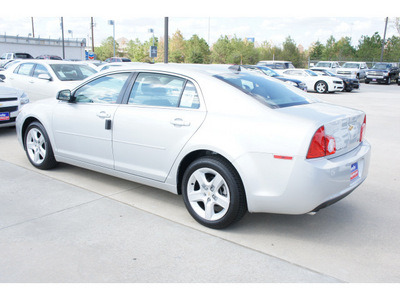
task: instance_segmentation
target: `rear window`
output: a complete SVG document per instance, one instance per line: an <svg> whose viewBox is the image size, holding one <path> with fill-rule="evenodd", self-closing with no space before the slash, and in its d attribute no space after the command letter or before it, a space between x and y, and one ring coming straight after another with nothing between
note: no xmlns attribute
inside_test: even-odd
<svg viewBox="0 0 400 300"><path fill-rule="evenodd" d="M285 85L285 84L268 79L263 75L258 75L253 73L241 72L233 72L231 73L215 75L213 76L228 83L229 84L234 86L243 92L254 97L255 99L272 108L279 108L307 104L316 102L317 101L312 99L304 92Z"/></svg>

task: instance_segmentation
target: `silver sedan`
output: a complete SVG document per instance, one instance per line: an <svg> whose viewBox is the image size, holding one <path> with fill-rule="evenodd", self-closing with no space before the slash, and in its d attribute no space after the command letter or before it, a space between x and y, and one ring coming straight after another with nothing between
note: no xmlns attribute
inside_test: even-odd
<svg viewBox="0 0 400 300"><path fill-rule="evenodd" d="M116 176L183 195L184 202L189 212L197 222L212 228L224 228L242 218L246 212L301 214L317 211L343 198L360 185L367 177L370 158L370 146L365 139L366 117L362 111L326 104L299 90L286 85L277 80L246 71L237 66L164 64L132 66L94 75L75 89L60 91L56 99L49 99L26 105L17 118L17 135L30 161L36 168L49 169L63 162Z"/></svg>

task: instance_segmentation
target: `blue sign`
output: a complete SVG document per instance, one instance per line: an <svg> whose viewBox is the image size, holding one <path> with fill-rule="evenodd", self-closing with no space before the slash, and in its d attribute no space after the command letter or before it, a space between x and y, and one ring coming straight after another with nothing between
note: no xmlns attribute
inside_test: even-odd
<svg viewBox="0 0 400 300"><path fill-rule="evenodd" d="M150 46L150 57L157 57L157 47L155 46Z"/></svg>
<svg viewBox="0 0 400 300"><path fill-rule="evenodd" d="M247 41L254 43L255 42L255 38L253 37L251 38L247 38Z"/></svg>

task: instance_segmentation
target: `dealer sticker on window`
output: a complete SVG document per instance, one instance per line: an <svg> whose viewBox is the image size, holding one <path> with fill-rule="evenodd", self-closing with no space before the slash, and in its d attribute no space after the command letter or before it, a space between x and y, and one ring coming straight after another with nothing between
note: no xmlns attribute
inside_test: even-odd
<svg viewBox="0 0 400 300"><path fill-rule="evenodd" d="M351 181L352 181L358 178L359 176L358 163L355 163L351 165L351 173L350 177Z"/></svg>
<svg viewBox="0 0 400 300"><path fill-rule="evenodd" d="M0 115L0 121L6 121L10 120L9 113L10 112L1 112Z"/></svg>

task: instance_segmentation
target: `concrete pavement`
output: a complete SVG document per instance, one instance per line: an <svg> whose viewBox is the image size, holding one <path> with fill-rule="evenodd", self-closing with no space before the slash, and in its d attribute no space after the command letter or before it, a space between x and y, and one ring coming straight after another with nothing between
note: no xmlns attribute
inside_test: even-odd
<svg viewBox="0 0 400 300"><path fill-rule="evenodd" d="M259 282L400 282L400 217L400 193L398 172L400 143L400 106L398 85L362 85L360 92L315 95L325 101L361 109L367 112L367 138L373 146L370 174L365 183L348 197L315 215L289 216L265 214L248 214L240 222L225 230L211 230L196 223L186 211L181 197L134 183L63 164L51 171L40 171L31 166L17 141L14 129L0 129L0 282Z"/></svg>

